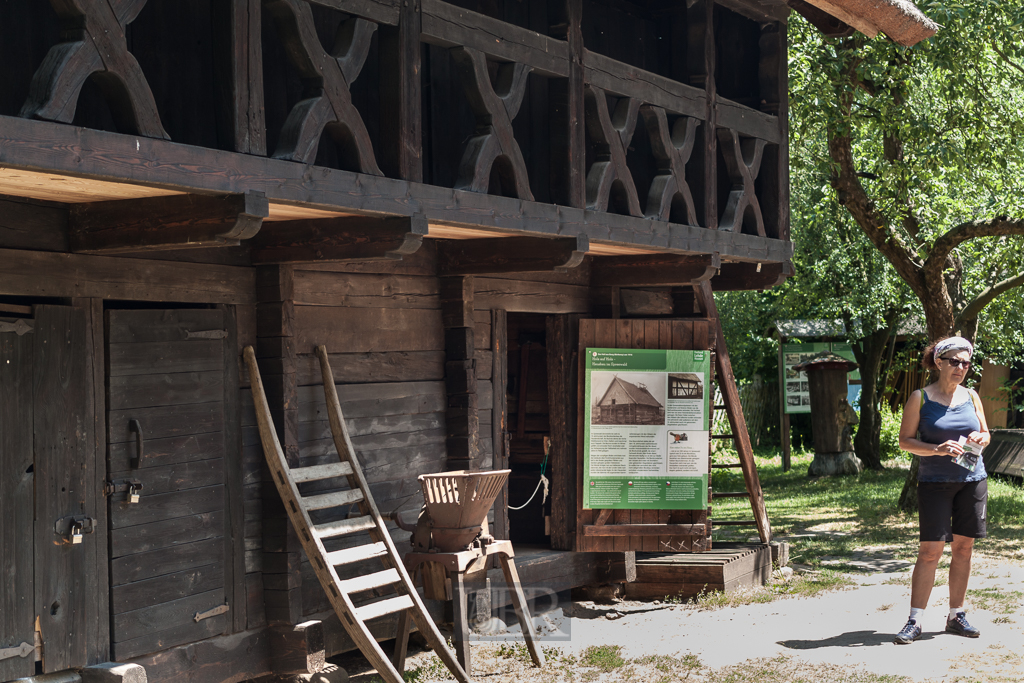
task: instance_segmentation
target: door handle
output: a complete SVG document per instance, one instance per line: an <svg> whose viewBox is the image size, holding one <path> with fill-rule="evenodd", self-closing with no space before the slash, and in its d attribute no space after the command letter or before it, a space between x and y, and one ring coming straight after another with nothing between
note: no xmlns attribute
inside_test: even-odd
<svg viewBox="0 0 1024 683"><path fill-rule="evenodd" d="M130 433L134 433L136 438L136 454L131 463L131 468L136 469L141 468L143 462L144 452L144 436L142 427L138 419L130 419L128 427Z"/></svg>

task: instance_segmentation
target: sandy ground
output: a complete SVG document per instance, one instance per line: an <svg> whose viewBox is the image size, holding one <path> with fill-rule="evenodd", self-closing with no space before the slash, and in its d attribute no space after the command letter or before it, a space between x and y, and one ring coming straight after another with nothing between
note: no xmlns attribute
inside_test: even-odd
<svg viewBox="0 0 1024 683"><path fill-rule="evenodd" d="M909 574L905 571L881 571L876 573L851 575L858 586L809 598L782 598L770 603L705 611L683 605L625 602L609 606L580 601L564 608L571 616L567 627L563 609L535 618L546 634L568 629L569 640L544 640L544 648L556 647L560 654L578 654L591 645L620 645L627 660L652 654L677 656L696 655L704 672L763 658L785 656L801 665L834 665L845 670L904 676L916 681L991 680L1024 681L1024 605L1014 604L1012 614L968 607L968 619L983 632L977 640L943 633L948 595L946 587L937 585L924 621L924 636L912 645L896 646L892 636L905 624L909 606ZM510 682L577 680L563 667L542 672L517 663L514 658L494 656L498 645L481 643L473 645L474 678L479 681ZM1024 567L997 561L977 559L971 589L995 588L1005 592L1024 591ZM431 652L411 656L406 669L428 668ZM604 674L598 680L656 680L643 675L635 679Z"/></svg>

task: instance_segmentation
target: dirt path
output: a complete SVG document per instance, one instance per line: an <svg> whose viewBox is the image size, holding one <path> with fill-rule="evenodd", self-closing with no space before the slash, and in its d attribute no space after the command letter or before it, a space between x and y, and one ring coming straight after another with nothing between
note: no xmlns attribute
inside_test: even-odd
<svg viewBox="0 0 1024 683"><path fill-rule="evenodd" d="M980 639L967 639L943 632L947 601L946 587L937 585L924 621L925 634L910 646L893 645L892 637L905 623L909 605L909 573L895 572L851 575L857 586L811 598L779 599L769 603L702 611L691 606L645 603L610 604L574 603L569 627L571 640L544 642L551 663L542 672L525 664L525 649L488 643L473 645L474 679L485 683L531 683L535 681L677 681L816 680L885 681L887 676L906 677L914 681L1024 681L1024 567L985 559L976 561L969 600L969 618L982 632ZM446 680L437 660L429 651L411 657L406 671L418 671L417 681ZM601 660L598 666L585 666L587 649L596 646L619 646L622 663ZM555 627L565 628L565 617L556 612L547 616ZM354 681L371 679L353 676Z"/></svg>

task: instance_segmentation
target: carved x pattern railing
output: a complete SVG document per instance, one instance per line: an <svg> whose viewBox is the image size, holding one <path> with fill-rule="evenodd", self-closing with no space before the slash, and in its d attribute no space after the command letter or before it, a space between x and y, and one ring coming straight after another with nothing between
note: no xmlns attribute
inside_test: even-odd
<svg viewBox="0 0 1024 683"><path fill-rule="evenodd" d="M686 165L693 151L696 133L701 121L692 117L680 116L670 126L665 109L650 105L643 105L640 110L649 136L652 153L657 163L658 173L654 179L648 194L646 209L646 218L683 223L693 226L699 225L692 193L686 180ZM673 211L677 198L681 206Z"/></svg>
<svg viewBox="0 0 1024 683"><path fill-rule="evenodd" d="M756 195L755 181L759 173L766 141L761 139L741 136L736 130L718 129L717 136L732 186L719 226L720 229L741 232L748 219L752 222L758 236L766 236L763 217L758 199Z"/></svg>
<svg viewBox="0 0 1024 683"><path fill-rule="evenodd" d="M587 84L585 93L586 127L597 148L597 159L591 166L586 179L586 208L607 211L612 188L618 182L624 192L627 211L634 216L642 216L637 191L626 161L626 151L635 131L638 115L642 102L632 97L622 97L617 100L613 112L609 110L608 98L602 88Z"/></svg>
<svg viewBox="0 0 1024 683"><path fill-rule="evenodd" d="M340 28L333 51L329 54L320 43L311 9L305 0L267 0L263 6L275 19L283 37L290 58L305 83L313 92L294 105L285 122L274 157L307 163L314 162L322 132L326 129L338 144L344 161L352 170L375 175L383 175L376 162L371 141L362 118L352 101L350 88L366 62L376 24L361 18L348 19Z"/></svg>
<svg viewBox="0 0 1024 683"><path fill-rule="evenodd" d="M137 61L127 48L125 27L134 21L145 5L147 0L50 0L62 24L62 34L71 39L53 46L33 77L28 98L20 113L22 117L70 123L74 118L81 89L89 77L94 75L119 130L148 137L170 139L162 125L151 89Z"/></svg>
<svg viewBox="0 0 1024 683"><path fill-rule="evenodd" d="M469 140L459 165L456 189L487 192L492 168L500 158L505 162L497 165L499 181L507 194L510 190L520 199L533 200L525 161L512 129L512 122L521 108L532 66L520 63L504 63L498 67L496 83L492 84L488 70L486 55L478 50L466 47L458 47L451 50L451 56L459 72L469 104L476 118L476 134Z"/></svg>

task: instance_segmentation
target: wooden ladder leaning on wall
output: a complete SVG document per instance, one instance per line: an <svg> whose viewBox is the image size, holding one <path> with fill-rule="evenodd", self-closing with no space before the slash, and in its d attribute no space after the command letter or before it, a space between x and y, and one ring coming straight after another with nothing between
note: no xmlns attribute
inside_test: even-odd
<svg viewBox="0 0 1024 683"><path fill-rule="evenodd" d="M751 443L727 346L710 282L703 280L694 282L694 291L698 305L707 317L713 321L713 327L716 338L716 372L721 388L724 404L731 428L731 435L712 435L712 438L732 438L740 460L736 463L713 464L712 468L741 468L747 490L739 492L722 492L712 491L712 499L719 498L749 497L754 520L708 520L714 526L756 526L762 543L771 544L772 534Z"/></svg>
<svg viewBox="0 0 1024 683"><path fill-rule="evenodd" d="M401 620L412 619L431 647L460 683L472 682L448 648L412 583L373 499L347 431L325 347L317 346L329 419L339 462L321 465L290 468L274 428L253 349L250 345L242 352L249 372L260 436L268 464L290 520L326 594L346 631L386 683L403 683L403 677L394 664L405 660L405 640L400 638L390 661L366 626L365 621L402 611ZM353 504L358 504L361 516L317 525L311 521L309 511ZM350 490L303 496L297 484L333 478L347 476ZM381 571L344 580L339 578L335 567L378 558L385 567ZM323 539L369 531L369 543L332 552L325 550ZM356 607L352 595L391 587L396 595Z"/></svg>

